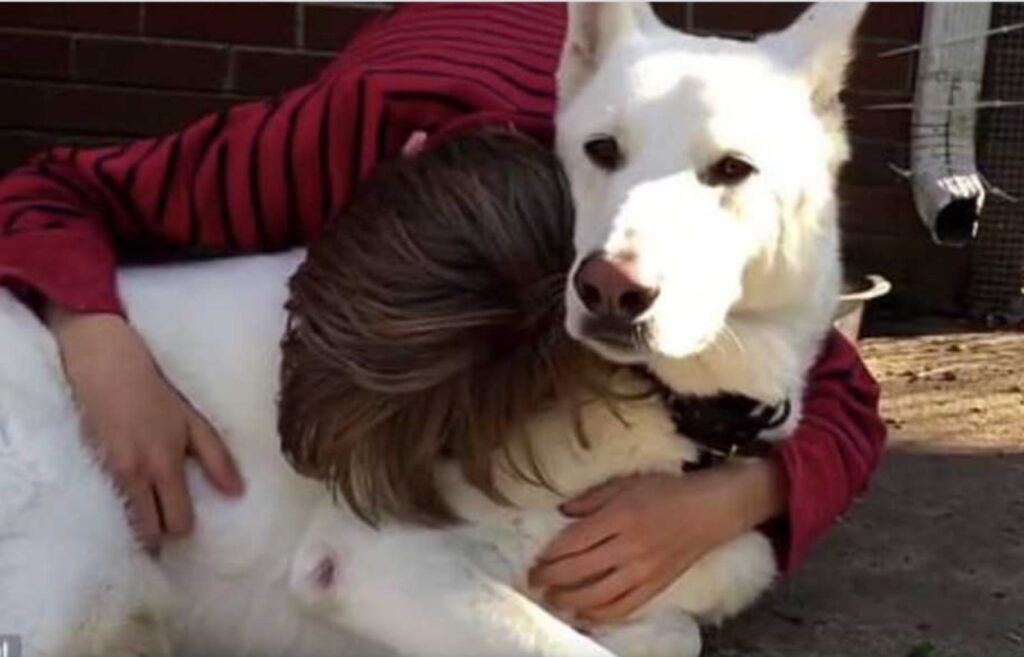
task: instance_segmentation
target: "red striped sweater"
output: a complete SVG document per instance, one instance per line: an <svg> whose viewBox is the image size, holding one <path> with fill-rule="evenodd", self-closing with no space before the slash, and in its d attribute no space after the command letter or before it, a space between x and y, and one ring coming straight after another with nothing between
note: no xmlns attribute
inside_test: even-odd
<svg viewBox="0 0 1024 657"><path fill-rule="evenodd" d="M554 75L564 30L565 8L556 4L408 5L386 14L364 29L317 79L274 100L249 103L201 119L177 133L105 148L54 147L0 181L0 279L71 309L94 312L120 312L114 276L116 262L139 252L169 256L232 254L270 250L306 242L316 236L325 219L346 202L356 184L381 160L395 155L412 131L425 130L434 138L475 125L504 122L550 142L554 104ZM810 544L863 489L882 452L886 432L877 414L878 389L850 344L833 335L813 371L803 421L795 436L779 450L789 486L790 510L779 544L784 566L800 561Z"/></svg>

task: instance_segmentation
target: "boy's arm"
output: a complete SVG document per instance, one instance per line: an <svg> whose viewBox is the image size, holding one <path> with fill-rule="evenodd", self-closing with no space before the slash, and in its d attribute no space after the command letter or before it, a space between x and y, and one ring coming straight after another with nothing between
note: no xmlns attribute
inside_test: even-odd
<svg viewBox="0 0 1024 657"><path fill-rule="evenodd" d="M183 250L212 254L229 254L281 248L309 240L332 209L346 200L354 182L348 157L356 126L347 105L359 71L332 67L313 83L287 93L275 102L248 103L200 119L178 133L119 146L85 149L58 146L0 180L0 280L41 295L44 300L73 311L120 312L115 280L115 242L130 249L172 253Z"/></svg>
<svg viewBox="0 0 1024 657"><path fill-rule="evenodd" d="M162 535L184 535L193 527L192 503L185 479L184 461L191 456L199 463L210 482L226 495L238 495L243 483L224 444L207 421L165 380L142 339L121 316L101 313L73 314L53 306L48 314L49 325L60 347L63 366L79 407L86 437L125 498L132 527L143 545L156 550Z"/></svg>
<svg viewBox="0 0 1024 657"><path fill-rule="evenodd" d="M810 374L804 401L802 420L793 435L779 447L778 454L787 488L788 512L783 522L786 530L775 535L780 565L789 572L801 563L811 546L836 520L865 489L882 456L887 431L878 409L879 388L854 347L838 331L832 330Z"/></svg>
<svg viewBox="0 0 1024 657"><path fill-rule="evenodd" d="M40 159L13 172L0 180L0 283L14 284L14 291L30 291L69 308L99 312L118 312L120 307L115 291L112 237L105 221L105 210L100 203L95 189L90 193L82 182L68 180L81 177L69 174L68 167Z"/></svg>
<svg viewBox="0 0 1024 657"><path fill-rule="evenodd" d="M161 535L187 534L193 523L191 502L184 475L184 459L195 457L215 486L231 495L243 487L229 454L208 423L164 380L140 337L124 319L116 291L114 242L143 252L186 250L225 254L279 248L309 239L334 207L346 200L363 160L352 158L351 139L359 125L351 108L359 68L333 66L311 84L288 93L275 102L251 103L201 119L178 133L121 146L89 149L54 148L0 181L0 284L7 284L46 311L90 437L107 470L126 497L131 520L140 539L154 549Z"/></svg>
<svg viewBox="0 0 1024 657"><path fill-rule="evenodd" d="M548 139L554 107L554 73L561 46L565 7L541 4L511 8L498 4L484 6L456 5L403 5L364 26L332 64L314 82L271 101L245 104L202 118L176 134L100 149L55 148L0 181L0 280L41 295L47 301L76 311L119 312L114 273L114 241L135 248L198 250L206 254L228 254L280 248L304 242L316 234L325 219L348 200L356 183L382 159L396 155L412 131L426 129L434 139L478 125L513 123L521 130ZM494 39L479 40L479 30L500 35ZM450 53L447 58L430 55L440 49Z"/></svg>
<svg viewBox="0 0 1024 657"><path fill-rule="evenodd" d="M546 590L548 603L598 624L623 619L666 587L709 551L763 525L775 543L780 568L791 571L802 561L812 543L827 529L861 492L878 463L885 442L885 427L878 414L878 388L852 346L834 330L827 340L812 371L805 396L803 417L794 434L780 445L773 460L741 460L682 476L642 475L616 480L597 487L560 507L576 521L547 547L531 571L531 585Z"/></svg>

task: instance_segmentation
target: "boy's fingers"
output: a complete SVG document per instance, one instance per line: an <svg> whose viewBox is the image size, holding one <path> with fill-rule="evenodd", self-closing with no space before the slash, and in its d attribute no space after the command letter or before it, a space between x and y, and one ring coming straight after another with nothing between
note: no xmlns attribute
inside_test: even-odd
<svg viewBox="0 0 1024 657"><path fill-rule="evenodd" d="M562 504L559 508L563 514L572 517L580 517L589 515L601 509L623 489L630 480L622 478L623 479L614 479L590 489L584 493Z"/></svg>
<svg viewBox="0 0 1024 657"><path fill-rule="evenodd" d="M568 526L551 542L538 559L538 564L545 564L555 562L593 549L612 539L616 536L616 528L609 523L606 518L599 516L589 516Z"/></svg>
<svg viewBox="0 0 1024 657"><path fill-rule="evenodd" d="M589 624L600 624L624 620L660 592L661 587L652 583L646 583L635 588L623 595L604 605L586 609L579 612L578 617L583 621Z"/></svg>
<svg viewBox="0 0 1024 657"><path fill-rule="evenodd" d="M243 492L244 485L233 459L226 447L212 428L205 420L194 415L189 421L190 443L190 452L199 462L209 480L220 490L227 495L236 496Z"/></svg>
<svg viewBox="0 0 1024 657"><path fill-rule="evenodd" d="M194 521L194 515L191 497L188 490L183 463L178 463L167 467L165 472L157 472L155 482L157 499L164 524L164 530L169 534L175 536L184 536L192 530Z"/></svg>
<svg viewBox="0 0 1024 657"><path fill-rule="evenodd" d="M575 588L559 588L549 590L545 598L547 602L557 609L568 612L578 612L594 608L600 609L630 594L637 586L636 577L626 569L617 569L609 572L584 586Z"/></svg>
<svg viewBox="0 0 1024 657"><path fill-rule="evenodd" d="M529 585L535 588L559 587L564 588L579 586L585 581L592 580L598 575L609 572L620 566L623 559L618 545L619 541L609 541L601 546L574 556L551 562L542 563L534 567L529 574Z"/></svg>
<svg viewBox="0 0 1024 657"><path fill-rule="evenodd" d="M420 154L428 139L428 135L426 131L421 130L413 132L405 143L402 148L402 155L405 157L413 157Z"/></svg>
<svg viewBox="0 0 1024 657"><path fill-rule="evenodd" d="M155 551L159 545L160 529L160 518L153 491L148 483L135 484L125 490L129 522L139 542L149 551Z"/></svg>

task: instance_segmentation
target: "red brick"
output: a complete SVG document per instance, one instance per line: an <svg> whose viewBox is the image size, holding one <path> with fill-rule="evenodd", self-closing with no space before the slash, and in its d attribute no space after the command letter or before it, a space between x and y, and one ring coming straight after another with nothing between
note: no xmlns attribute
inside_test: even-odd
<svg viewBox="0 0 1024 657"><path fill-rule="evenodd" d="M304 5L304 48L315 50L337 51L342 48L358 30L362 26L379 15L385 7L349 7L320 4Z"/></svg>
<svg viewBox="0 0 1024 657"><path fill-rule="evenodd" d="M94 146L123 140L115 137L102 137L75 135L70 134L23 131L0 130L0 175L26 163L34 156L57 144L67 144L87 146Z"/></svg>
<svg viewBox="0 0 1024 657"><path fill-rule="evenodd" d="M233 89L244 93L263 94L276 94L302 85L310 81L333 60L333 55L237 48L232 54L234 58L234 80Z"/></svg>
<svg viewBox="0 0 1024 657"><path fill-rule="evenodd" d="M227 73L227 47L159 42L147 40L100 37L78 37L75 42L74 58L76 79L83 81L134 85L147 87L198 90L219 90L223 87Z"/></svg>
<svg viewBox="0 0 1024 657"><path fill-rule="evenodd" d="M147 35L219 42L287 46L294 45L296 4L292 3L270 4L245 2L241 3L211 3L197 4L172 2L147 4L145 8L143 32Z"/></svg>
<svg viewBox="0 0 1024 657"><path fill-rule="evenodd" d="M677 2L654 2L651 6L662 22L678 30L687 30L691 28L689 18L689 14L691 3Z"/></svg>
<svg viewBox="0 0 1024 657"><path fill-rule="evenodd" d="M68 2L34 3L0 3L0 25L65 30L77 30L103 33L126 34L137 34L139 27L140 3L88 3Z"/></svg>
<svg viewBox="0 0 1024 657"><path fill-rule="evenodd" d="M693 28L697 30L719 32L749 32L760 33L778 30L789 25L806 9L809 3L698 2L693 4Z"/></svg>
<svg viewBox="0 0 1024 657"><path fill-rule="evenodd" d="M70 37L63 35L19 32L10 30L0 30L0 76L55 79L66 78L69 72L70 48Z"/></svg>
<svg viewBox="0 0 1024 657"><path fill-rule="evenodd" d="M909 261L906 288L908 302L916 307L932 311L957 314L965 308L971 276L971 249L956 249L935 245L923 225L918 224L915 237L904 240Z"/></svg>
<svg viewBox="0 0 1024 657"><path fill-rule="evenodd" d="M912 112L908 109L884 110L868 109L870 106L894 102L893 96L888 96L850 90L843 93L843 100L849 115L848 127L850 134L865 138L882 139L905 142L909 140Z"/></svg>
<svg viewBox="0 0 1024 657"><path fill-rule="evenodd" d="M848 272L867 273L879 273L897 285L904 283L910 278L910 268L908 256L909 249L907 240L888 235L868 234L845 230L842 235L842 250L844 266Z"/></svg>
<svg viewBox="0 0 1024 657"><path fill-rule="evenodd" d="M903 40L909 42L918 42L920 38L924 7L924 3L898 2L882 2L869 5L859 33L866 36L883 37Z"/></svg>
<svg viewBox="0 0 1024 657"><path fill-rule="evenodd" d="M842 182L846 184L871 187L886 187L901 179L890 167L890 163L902 168L908 168L909 153L907 143L881 140L861 139L854 137L851 141L851 159L842 169L840 177Z"/></svg>
<svg viewBox="0 0 1024 657"><path fill-rule="evenodd" d="M933 244L925 228L916 220L909 234L900 236L869 234L846 230L843 235L843 254L847 271L863 273L880 273L894 284L892 302L911 307L916 310L948 312L956 313L962 310L970 274L970 250L940 247Z"/></svg>
<svg viewBox="0 0 1024 657"><path fill-rule="evenodd" d="M88 87L35 82L0 81L0 98L18 98L17 103L0 103L0 129L55 131L91 135L148 136L176 130L208 113L225 108L238 102L238 97L209 94Z"/></svg>
<svg viewBox="0 0 1024 657"><path fill-rule="evenodd" d="M913 94L913 57L898 57L878 58L876 54L899 46L890 41L881 41L859 40L856 46L856 55L851 67L848 87L857 91L883 92L909 100Z"/></svg>
<svg viewBox="0 0 1024 657"><path fill-rule="evenodd" d="M889 186L866 186L841 184L837 192L840 204L840 223L843 230L869 234L882 234L894 236L910 235L917 218L909 185L905 181L894 178Z"/></svg>
<svg viewBox="0 0 1024 657"><path fill-rule="evenodd" d="M0 130L0 175L28 161L33 155L46 149L56 143L56 136L49 135Z"/></svg>

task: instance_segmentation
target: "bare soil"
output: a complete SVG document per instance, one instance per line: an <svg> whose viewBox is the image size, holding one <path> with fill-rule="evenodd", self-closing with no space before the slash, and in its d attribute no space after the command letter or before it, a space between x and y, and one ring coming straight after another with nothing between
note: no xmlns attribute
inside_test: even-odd
<svg viewBox="0 0 1024 657"><path fill-rule="evenodd" d="M866 339L861 351L883 388L882 410L890 429L888 453L867 494L824 539L799 571L783 582L758 607L722 629L708 633L708 656L836 657L1024 657L1024 333L964 333L947 327L931 335Z"/></svg>

